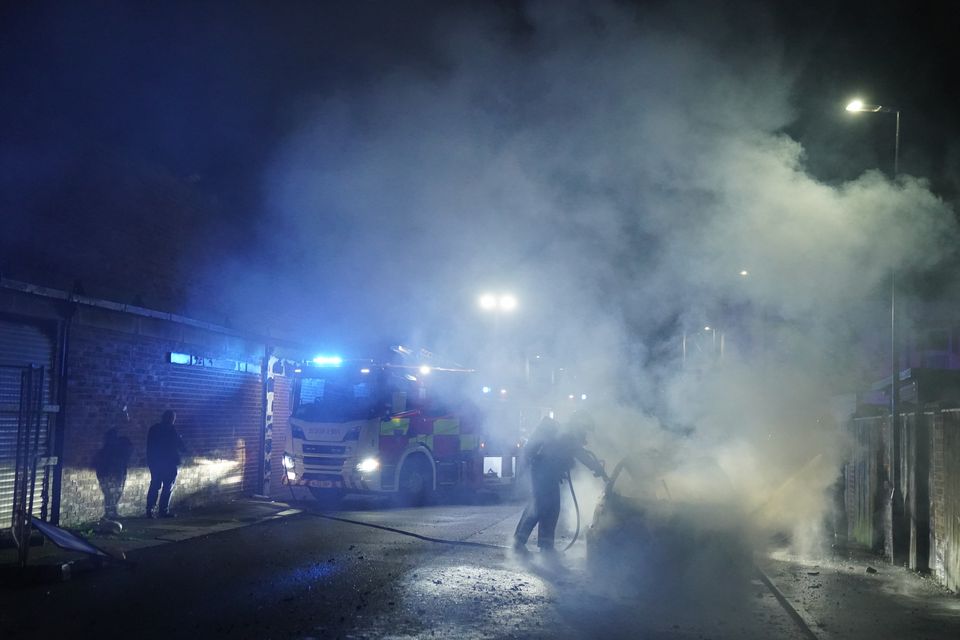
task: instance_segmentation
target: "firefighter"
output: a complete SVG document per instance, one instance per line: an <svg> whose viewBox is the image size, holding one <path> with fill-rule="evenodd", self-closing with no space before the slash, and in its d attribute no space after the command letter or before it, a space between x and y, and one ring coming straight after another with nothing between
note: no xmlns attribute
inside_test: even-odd
<svg viewBox="0 0 960 640"><path fill-rule="evenodd" d="M607 479L603 466L593 453L585 449L587 432L593 429L592 421L583 413L577 411L563 429L555 419L544 418L534 431L525 448L525 453L531 481L531 498L526 506L515 531L513 548L518 554L528 554L526 543L534 527L538 526L538 547L542 553L555 554L555 532L560 512L560 483L578 460L593 472L595 476Z"/></svg>

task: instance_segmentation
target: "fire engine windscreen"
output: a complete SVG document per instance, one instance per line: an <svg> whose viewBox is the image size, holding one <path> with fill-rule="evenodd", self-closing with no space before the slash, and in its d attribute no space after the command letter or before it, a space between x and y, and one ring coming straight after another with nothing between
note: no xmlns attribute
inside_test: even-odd
<svg viewBox="0 0 960 640"><path fill-rule="evenodd" d="M366 377L343 374L339 372L325 372L324 377L303 377L295 389L295 417L312 422L343 422L353 420L367 419L376 415L384 409L380 400L377 381Z"/></svg>

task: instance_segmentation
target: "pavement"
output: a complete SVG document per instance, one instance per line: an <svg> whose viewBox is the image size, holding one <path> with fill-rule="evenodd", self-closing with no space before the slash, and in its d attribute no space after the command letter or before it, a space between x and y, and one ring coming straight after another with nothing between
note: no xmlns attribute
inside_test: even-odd
<svg viewBox="0 0 960 640"><path fill-rule="evenodd" d="M813 549L801 554L787 549L781 549L758 559L758 565L819 640L846 638L888 638L939 639L960 637L960 597L941 586L930 577L902 567L892 565L876 555L857 549Z"/></svg>
<svg viewBox="0 0 960 640"><path fill-rule="evenodd" d="M140 549L179 542L302 513L303 509L284 502L261 497L240 498L229 502L196 507L188 511L180 511L172 518L120 517L121 530L118 534L95 521L68 531L109 555L108 559L60 548L50 540L43 538L35 531L25 567L18 567L18 550L12 547L0 548L0 587L25 586L67 580L80 573L100 569L113 564L121 566L128 562L126 554Z"/></svg>

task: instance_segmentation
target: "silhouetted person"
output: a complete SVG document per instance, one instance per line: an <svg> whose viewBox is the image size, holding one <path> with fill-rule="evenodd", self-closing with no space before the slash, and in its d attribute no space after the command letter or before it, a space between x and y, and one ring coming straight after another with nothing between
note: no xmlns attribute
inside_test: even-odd
<svg viewBox="0 0 960 640"><path fill-rule="evenodd" d="M591 422L583 415L575 414L566 428L562 430L558 422L550 418L544 418L535 430L525 447L532 488L532 494L517 526L514 537L514 551L527 554L526 544L535 526L538 530L538 546L541 552L551 553L555 551L555 532L560 512L560 483L578 459L597 476L607 478L602 465L591 452L585 449L587 431L592 428Z"/></svg>
<svg viewBox="0 0 960 640"><path fill-rule="evenodd" d="M173 486L181 460L181 454L187 450L175 427L176 413L170 409L162 414L161 422L153 425L149 430L147 441L147 461L151 474L151 479L147 495L146 515L149 519L155 516L153 512L159 494L158 517L174 517L169 511L169 503Z"/></svg>
<svg viewBox="0 0 960 640"><path fill-rule="evenodd" d="M126 436L120 436L118 428L110 428L104 435L103 447L97 452L94 458L94 467L99 484L104 497L104 519L109 520L116 520L118 516L118 506L125 484L129 462L133 448L131 441Z"/></svg>

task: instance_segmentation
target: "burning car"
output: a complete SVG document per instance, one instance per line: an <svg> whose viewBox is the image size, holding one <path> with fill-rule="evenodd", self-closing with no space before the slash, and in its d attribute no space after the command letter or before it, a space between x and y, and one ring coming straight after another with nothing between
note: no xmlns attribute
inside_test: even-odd
<svg viewBox="0 0 960 640"><path fill-rule="evenodd" d="M672 491L666 477L643 473L643 466L624 459L616 466L605 487L587 534L587 561L589 569L595 576L618 586L638 589L642 593L692 597L698 599L737 592L748 583L753 567L749 529L741 512L730 499L718 499L716 494L707 497L691 491Z"/></svg>

